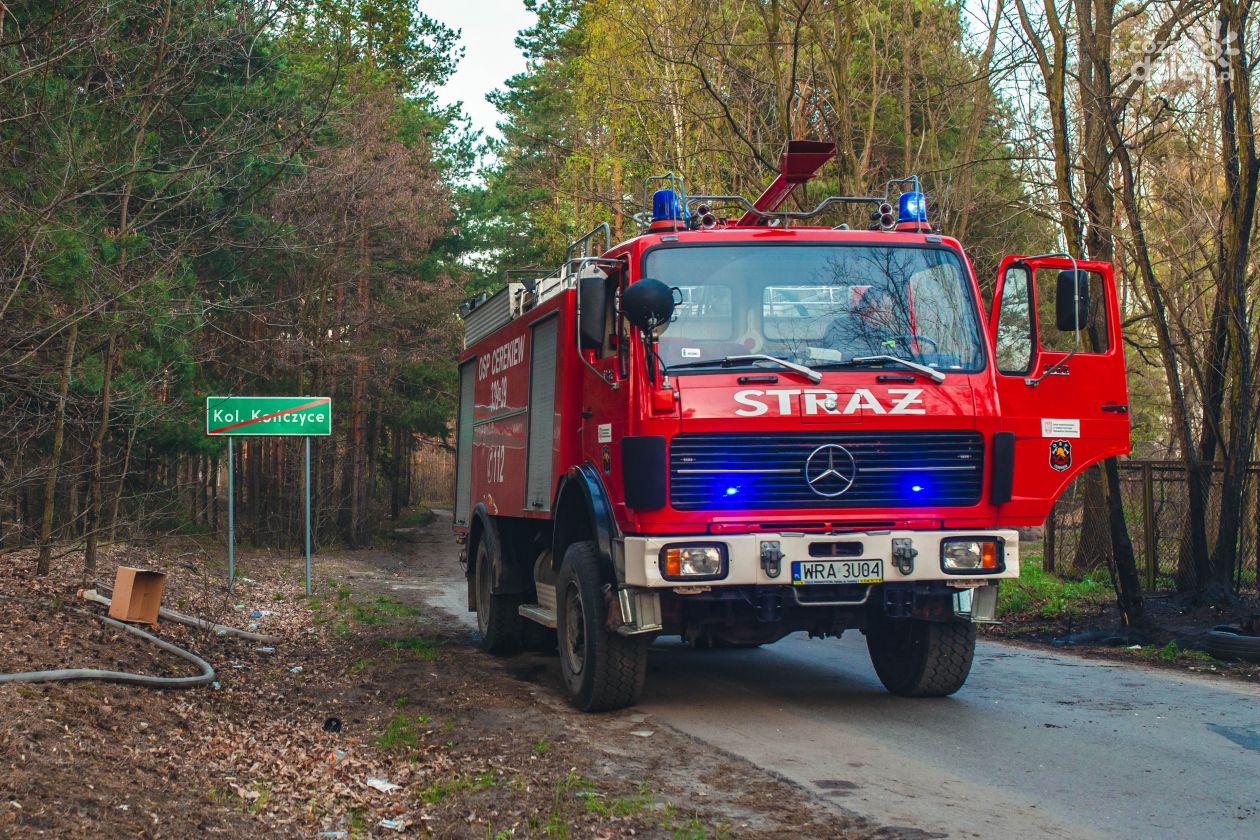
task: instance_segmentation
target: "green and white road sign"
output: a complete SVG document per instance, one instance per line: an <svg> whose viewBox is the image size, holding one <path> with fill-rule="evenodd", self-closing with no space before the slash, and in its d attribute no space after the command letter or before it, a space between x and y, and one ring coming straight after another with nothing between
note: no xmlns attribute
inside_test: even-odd
<svg viewBox="0 0 1260 840"><path fill-rule="evenodd" d="M213 436L327 436L331 434L332 424L331 397L265 397L209 396L206 400L206 434Z"/></svg>

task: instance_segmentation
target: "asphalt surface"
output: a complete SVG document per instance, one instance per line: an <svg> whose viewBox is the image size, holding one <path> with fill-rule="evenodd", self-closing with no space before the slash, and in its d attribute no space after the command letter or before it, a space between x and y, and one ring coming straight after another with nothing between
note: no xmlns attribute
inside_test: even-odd
<svg viewBox="0 0 1260 840"><path fill-rule="evenodd" d="M1260 838L1260 688L1229 681L981 642L968 684L952 698L909 700L886 694L873 672L861 633L851 632L839 641L791 637L761 649L697 651L667 638L654 644L640 713L794 781L843 810L869 819L903 838ZM452 577L428 583L432 602L475 628L475 618L465 611L465 591L451 548ZM555 691L562 691L554 655L547 673Z"/></svg>
<svg viewBox="0 0 1260 840"><path fill-rule="evenodd" d="M1009 838L1260 838L1260 690L1249 686L982 642L967 685L951 699L911 700L887 695L872 670L861 634L851 633L839 642L793 638L753 651L698 651L661 641L654 650L641 711L711 744L796 781L843 808L882 824L918 828L906 836Z"/></svg>

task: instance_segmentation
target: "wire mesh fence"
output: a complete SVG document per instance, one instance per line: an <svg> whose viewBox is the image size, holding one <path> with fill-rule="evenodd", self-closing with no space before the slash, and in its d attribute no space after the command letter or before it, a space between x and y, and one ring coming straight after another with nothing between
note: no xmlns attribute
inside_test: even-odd
<svg viewBox="0 0 1260 840"><path fill-rule="evenodd" d="M1144 588L1150 591L1188 590L1195 587L1196 579L1190 551L1189 489L1185 464L1178 461L1127 460L1118 462L1122 504ZM1111 551L1101 467L1092 467L1070 484L1056 503L1045 524L1044 563L1048 571L1082 574L1104 565ZM1260 524L1260 462L1249 465L1241 509L1242 516L1234 584L1237 592L1257 592L1257 531ZM1209 552L1214 550L1218 534L1222 487L1223 465L1213 464L1210 468L1210 484L1206 507L1205 535Z"/></svg>

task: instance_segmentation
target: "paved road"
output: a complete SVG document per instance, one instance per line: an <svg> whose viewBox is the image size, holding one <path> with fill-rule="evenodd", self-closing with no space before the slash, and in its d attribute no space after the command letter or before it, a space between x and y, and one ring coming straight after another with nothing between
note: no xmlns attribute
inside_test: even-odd
<svg viewBox="0 0 1260 840"><path fill-rule="evenodd" d="M901 827L905 838L1260 838L1260 688L981 642L969 682L955 697L941 700L907 700L886 694L874 676L861 634L851 632L842 640L817 641L795 636L752 651L697 651L664 639L652 651L647 687L639 712L799 783L842 808L881 825ZM432 582L432 601L470 623L461 577ZM551 657L548 680L560 691L558 668Z"/></svg>
<svg viewBox="0 0 1260 840"><path fill-rule="evenodd" d="M883 824L914 826L939 837L1260 838L1260 689L982 642L969 682L955 697L942 700L908 700L887 695L876 679L859 633L837 642L790 637L770 647L751 651L694 651L680 645L658 643L641 709L685 732L781 774L836 801L841 807Z"/></svg>

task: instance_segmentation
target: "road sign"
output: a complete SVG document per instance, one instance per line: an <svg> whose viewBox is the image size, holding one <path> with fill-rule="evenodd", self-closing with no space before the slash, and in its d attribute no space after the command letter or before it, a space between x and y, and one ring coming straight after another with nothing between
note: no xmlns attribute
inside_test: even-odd
<svg viewBox="0 0 1260 840"><path fill-rule="evenodd" d="M311 543L311 436L329 436L332 428L331 397L260 397L208 396L206 400L206 435L228 437L227 477L228 482L228 592L232 592L235 572L235 529L233 479L234 463L232 438L236 436L305 436L306 594L312 593Z"/></svg>
<svg viewBox="0 0 1260 840"><path fill-rule="evenodd" d="M329 436L332 428L331 397L260 397L208 396L206 400L206 434L213 436Z"/></svg>

